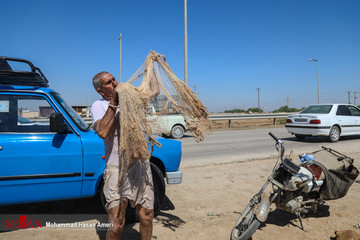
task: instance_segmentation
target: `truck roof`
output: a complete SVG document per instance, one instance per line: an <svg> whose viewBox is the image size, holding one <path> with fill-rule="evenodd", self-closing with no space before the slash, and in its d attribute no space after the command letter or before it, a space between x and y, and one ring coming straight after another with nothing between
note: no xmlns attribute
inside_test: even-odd
<svg viewBox="0 0 360 240"><path fill-rule="evenodd" d="M0 85L8 85L6 86L12 85L21 86L44 87L49 87L48 81L44 75L39 68L35 67L30 61L24 59L8 57L0 56ZM17 70L18 65L16 65L20 63L21 70ZM25 66L30 71L23 70Z"/></svg>

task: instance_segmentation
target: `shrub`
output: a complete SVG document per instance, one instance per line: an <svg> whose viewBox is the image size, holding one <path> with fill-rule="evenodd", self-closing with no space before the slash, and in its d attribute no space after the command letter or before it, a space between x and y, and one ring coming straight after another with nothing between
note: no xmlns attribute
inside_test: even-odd
<svg viewBox="0 0 360 240"><path fill-rule="evenodd" d="M283 106L278 109L273 111L273 113L284 112L299 112L303 109L305 108L298 109L296 108L290 108L287 106Z"/></svg>

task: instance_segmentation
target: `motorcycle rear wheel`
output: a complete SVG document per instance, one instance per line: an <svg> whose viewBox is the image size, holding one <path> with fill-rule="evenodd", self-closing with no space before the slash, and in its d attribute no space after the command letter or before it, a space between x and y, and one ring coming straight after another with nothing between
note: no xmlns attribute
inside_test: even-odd
<svg viewBox="0 0 360 240"><path fill-rule="evenodd" d="M232 230L230 238L230 240L247 240L251 238L251 237L259 227L260 225L260 221L256 218L255 211L256 208L258 204L254 204L256 205L253 205L250 211L244 216L240 216L235 226Z"/></svg>

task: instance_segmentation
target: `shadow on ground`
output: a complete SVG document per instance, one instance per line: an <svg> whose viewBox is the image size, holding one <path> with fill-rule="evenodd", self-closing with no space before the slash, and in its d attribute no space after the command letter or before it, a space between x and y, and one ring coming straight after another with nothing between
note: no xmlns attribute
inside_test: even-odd
<svg viewBox="0 0 360 240"><path fill-rule="evenodd" d="M325 144L329 144L333 143L327 138L329 137L319 136L317 137L309 136L307 137L306 137L302 140L297 139L296 137L291 137L283 138L280 140L285 140L295 142L306 142L315 143L319 143L323 142ZM341 137L339 141L350 141L355 139L359 139L360 137L360 135L354 135L352 136L345 136Z"/></svg>
<svg viewBox="0 0 360 240"><path fill-rule="evenodd" d="M265 225L274 225L283 227L286 226L290 226L290 225L301 230L301 225L299 219L296 215L282 210L276 209L275 210L270 212L266 221L260 225L259 229L260 229L267 226ZM305 229L306 231L306 219L309 218L318 218L329 217L330 215L329 208L331 208L327 205L319 205L317 210L316 212L307 214L301 217Z"/></svg>

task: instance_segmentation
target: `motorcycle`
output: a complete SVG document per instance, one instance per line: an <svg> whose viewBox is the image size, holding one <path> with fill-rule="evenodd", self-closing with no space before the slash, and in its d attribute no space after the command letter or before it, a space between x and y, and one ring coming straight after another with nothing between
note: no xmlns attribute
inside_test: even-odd
<svg viewBox="0 0 360 240"><path fill-rule="evenodd" d="M316 212L318 205L323 203L327 200L337 199L345 196L349 188L360 173L353 164L353 159L332 149L324 147L312 155L305 154L301 156L301 162L299 165L292 161L292 151L288 158L284 158L284 154L285 150L283 142L270 132L269 134L276 142L275 146L278 152L278 159L271 173L266 182L258 193L253 196L249 203L241 213L232 230L230 240L246 240L250 238L259 227L262 222L265 222L270 211L270 205L275 202L276 208L298 215L302 231L305 231L302 223L301 216L310 212ZM265 191L269 184L271 184L272 190L269 196Z"/></svg>

